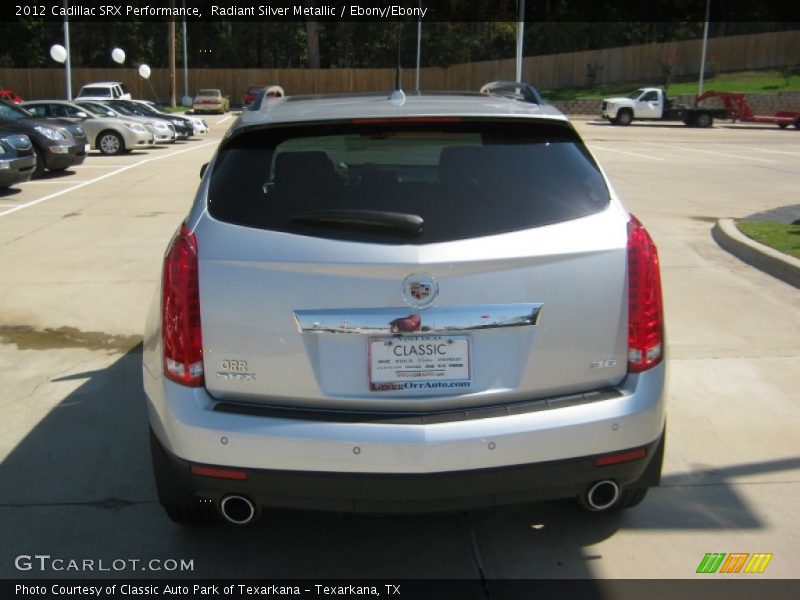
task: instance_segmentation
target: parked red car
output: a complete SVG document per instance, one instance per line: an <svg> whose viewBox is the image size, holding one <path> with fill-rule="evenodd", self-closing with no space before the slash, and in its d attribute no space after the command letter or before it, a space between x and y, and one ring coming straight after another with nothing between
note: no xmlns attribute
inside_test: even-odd
<svg viewBox="0 0 800 600"><path fill-rule="evenodd" d="M263 90L266 86L260 85L254 85L249 87L242 97L242 106L247 106L253 103L253 100L255 100L259 90Z"/></svg>
<svg viewBox="0 0 800 600"><path fill-rule="evenodd" d="M259 91L267 86L252 86L247 89L244 95L242 101L242 105L245 107L251 104L255 99Z"/></svg>
<svg viewBox="0 0 800 600"><path fill-rule="evenodd" d="M0 99L4 99L17 104L21 103L24 99L12 90L8 89L4 89L0 88Z"/></svg>
<svg viewBox="0 0 800 600"><path fill-rule="evenodd" d="M242 106L245 108L255 101L258 95L261 90L266 90L268 96L280 97L285 95L283 88L277 85L271 84L260 86L252 86L248 88L242 99Z"/></svg>

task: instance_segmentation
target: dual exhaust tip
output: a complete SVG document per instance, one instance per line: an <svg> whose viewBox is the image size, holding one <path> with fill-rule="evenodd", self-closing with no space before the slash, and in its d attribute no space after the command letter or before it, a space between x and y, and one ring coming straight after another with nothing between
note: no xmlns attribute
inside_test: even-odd
<svg viewBox="0 0 800 600"><path fill-rule="evenodd" d="M225 520L234 525L246 525L252 522L258 514L255 504L246 496L231 494L224 497L220 504L220 512ZM602 480L591 485L587 490L583 498L586 506L589 510L598 512L607 510L615 505L620 495L620 489L618 484L612 480Z"/></svg>
<svg viewBox="0 0 800 600"><path fill-rule="evenodd" d="M612 480L602 480L591 485L587 490L583 499L587 508L592 511L602 511L607 510L614 506L620 497L620 488L618 484Z"/></svg>
<svg viewBox="0 0 800 600"><path fill-rule="evenodd" d="M248 497L244 496L231 494L224 497L220 503L220 511L224 519L228 522L235 525L246 525L252 522L255 518L257 514L256 508L254 504Z"/></svg>

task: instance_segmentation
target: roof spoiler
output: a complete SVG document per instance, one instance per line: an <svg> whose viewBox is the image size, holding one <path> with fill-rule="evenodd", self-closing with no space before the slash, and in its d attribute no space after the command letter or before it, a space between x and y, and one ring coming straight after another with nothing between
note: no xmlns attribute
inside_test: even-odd
<svg viewBox="0 0 800 600"><path fill-rule="evenodd" d="M480 89L480 93L490 95L502 96L540 105L544 103L541 96L535 87L527 83L510 81L495 81L483 85Z"/></svg>

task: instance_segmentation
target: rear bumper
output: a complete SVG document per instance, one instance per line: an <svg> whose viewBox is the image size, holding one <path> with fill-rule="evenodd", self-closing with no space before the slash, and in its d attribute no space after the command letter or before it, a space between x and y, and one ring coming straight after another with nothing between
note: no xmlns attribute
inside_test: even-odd
<svg viewBox="0 0 800 600"><path fill-rule="evenodd" d="M341 510L376 502L381 503L406 489L414 496L430 492L434 501L449 507L462 506L453 502L451 491L484 490L470 501L475 506L527 499L573 496L595 480L612 477L625 486L641 475L664 428L665 363L638 375L629 376L610 396L598 395L598 400L549 400L532 403L530 409L498 415L496 407L473 410L467 419L396 423L377 420L331 420L218 410L221 405L202 388L188 388L174 383L151 371L145 361L144 378L151 428L173 467L169 470L194 495L216 498L223 493L250 493L264 506L332 507ZM243 469L253 473L246 482L192 477L188 472L191 463ZM648 446L647 458L611 467L601 475L592 462L595 456ZM330 498L331 489L345 491L347 498Z"/></svg>
<svg viewBox="0 0 800 600"><path fill-rule="evenodd" d="M224 109L224 104L220 103L215 104L194 104L192 109L196 112L222 112Z"/></svg>
<svg viewBox="0 0 800 600"><path fill-rule="evenodd" d="M366 513L425 512L463 510L579 496L592 484L604 480L612 480L623 487L635 484L637 488L657 485L660 479L664 435L645 446L646 456L629 462L596 467L594 455L567 460L431 474L377 474L314 472L248 469L246 481L193 475L192 463L178 458L163 447L151 430L151 453L161 503L166 506L195 503L199 506L211 503L218 507L225 496L233 494L249 497L258 508L282 508Z"/></svg>

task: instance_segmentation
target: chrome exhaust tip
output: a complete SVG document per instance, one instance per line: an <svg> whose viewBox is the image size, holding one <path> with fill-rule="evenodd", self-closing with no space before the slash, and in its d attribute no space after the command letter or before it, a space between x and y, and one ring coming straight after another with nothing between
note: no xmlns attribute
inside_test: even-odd
<svg viewBox="0 0 800 600"><path fill-rule="evenodd" d="M601 511L606 510L613 506L618 500L620 493L620 489L617 483L611 480L603 480L592 485L587 491L585 495L586 504L591 511Z"/></svg>
<svg viewBox="0 0 800 600"><path fill-rule="evenodd" d="M220 504L220 511L225 520L234 525L246 525L253 521L256 515L256 508L252 501L247 497L238 495L227 495L222 500Z"/></svg>

